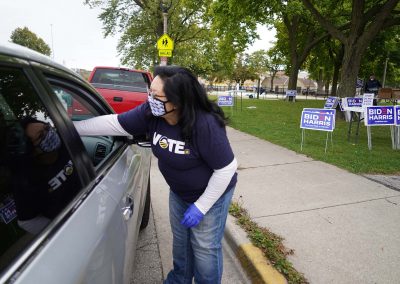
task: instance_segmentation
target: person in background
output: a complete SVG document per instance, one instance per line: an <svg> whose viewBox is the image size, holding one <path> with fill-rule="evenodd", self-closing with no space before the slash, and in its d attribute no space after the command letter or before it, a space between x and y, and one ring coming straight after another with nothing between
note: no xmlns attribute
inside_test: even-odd
<svg viewBox="0 0 400 284"><path fill-rule="evenodd" d="M122 114L102 116L74 123L80 135L127 135L149 134L153 153L158 159L158 166L170 188L169 199L169 209L170 221L173 237L173 268L169 273L164 283L192 283L193 277L196 283L221 283L223 264L221 243L229 207L237 180L237 163L227 137L225 126L226 120L222 109L208 99L206 92L192 72L185 68L177 66L156 66L153 79L148 95L148 101L136 108Z"/></svg>
<svg viewBox="0 0 400 284"><path fill-rule="evenodd" d="M23 155L16 156L13 162L13 193L15 200L18 221L18 225L26 231L37 235L65 206L75 196L76 192L80 187L78 178L68 154L56 130L48 123L30 117L26 117L21 121L21 125L27 138L27 146L29 150Z"/></svg>
<svg viewBox="0 0 400 284"><path fill-rule="evenodd" d="M382 87L381 83L376 79L374 75L371 75L369 79L369 80L366 81L364 89L364 93L374 93L375 97L376 97L379 89L380 88ZM377 99L375 98L373 101L373 105L377 106Z"/></svg>

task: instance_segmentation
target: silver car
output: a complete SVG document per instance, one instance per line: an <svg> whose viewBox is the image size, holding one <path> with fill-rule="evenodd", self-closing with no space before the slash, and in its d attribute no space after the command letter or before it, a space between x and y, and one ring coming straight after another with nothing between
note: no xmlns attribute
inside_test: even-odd
<svg viewBox="0 0 400 284"><path fill-rule="evenodd" d="M150 148L136 146L141 137L114 137L108 136L80 137L73 125L73 121L114 112L111 108L83 78L66 68L53 62L48 58L30 50L13 44L0 45L0 250L0 283L106 283L130 283L139 229L147 226L150 208Z"/></svg>

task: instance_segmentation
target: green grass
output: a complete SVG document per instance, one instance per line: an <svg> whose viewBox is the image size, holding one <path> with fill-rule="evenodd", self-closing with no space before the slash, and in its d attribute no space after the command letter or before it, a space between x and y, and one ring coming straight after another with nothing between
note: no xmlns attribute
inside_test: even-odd
<svg viewBox="0 0 400 284"><path fill-rule="evenodd" d="M299 100L294 103L281 100L269 100L243 99L241 104L240 98L234 107L222 107L230 121L229 126L294 151L308 156L316 160L320 160L347 170L354 173L383 174L400 174L400 150L392 150L390 126L377 126L371 127L372 133L372 150L368 149L367 131L362 120L360 127L358 143L355 143L355 135L356 125L354 123L350 143L347 137L349 123L342 119L338 119L339 114L337 114L335 130L333 132L333 145L329 143L325 154L325 142L327 133L322 131L305 130L305 143L301 152L301 141L300 116L303 108L323 108L325 101L312 99L304 100Z"/></svg>
<svg viewBox="0 0 400 284"><path fill-rule="evenodd" d="M293 254L293 251L285 248L282 242L283 238L273 233L267 229L259 226L251 220L247 211L241 206L240 202L233 201L228 212L237 219L237 223L245 230L252 243L261 250L274 267L285 276L289 284L303 284L308 283L303 274L297 271L293 266L286 258L287 255Z"/></svg>

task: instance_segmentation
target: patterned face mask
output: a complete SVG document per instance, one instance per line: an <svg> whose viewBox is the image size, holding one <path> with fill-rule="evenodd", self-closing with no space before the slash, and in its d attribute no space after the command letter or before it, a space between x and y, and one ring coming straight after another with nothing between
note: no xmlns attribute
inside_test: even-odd
<svg viewBox="0 0 400 284"><path fill-rule="evenodd" d="M152 113L155 116L162 116L175 110L167 111L166 108L166 103L169 101L162 101L156 98L155 98L153 94L149 93L148 100Z"/></svg>
<svg viewBox="0 0 400 284"><path fill-rule="evenodd" d="M59 136L54 129L50 126L48 126L47 130L47 134L46 134L38 145L39 149L42 151L47 153L50 152L54 151L60 148L61 145L61 141Z"/></svg>

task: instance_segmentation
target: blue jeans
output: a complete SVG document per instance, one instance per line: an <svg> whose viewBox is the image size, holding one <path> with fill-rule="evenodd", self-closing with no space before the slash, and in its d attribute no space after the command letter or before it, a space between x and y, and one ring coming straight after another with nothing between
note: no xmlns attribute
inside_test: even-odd
<svg viewBox="0 0 400 284"><path fill-rule="evenodd" d="M184 201L170 190L169 202L170 222L173 235L173 269L169 272L164 284L191 284L194 276L195 283L202 284L216 284L221 283L223 268L223 259L221 242L224 234L224 230L229 207L234 190L234 188L220 197L203 218L199 225L188 229L183 226L180 223L186 210L191 204Z"/></svg>

